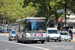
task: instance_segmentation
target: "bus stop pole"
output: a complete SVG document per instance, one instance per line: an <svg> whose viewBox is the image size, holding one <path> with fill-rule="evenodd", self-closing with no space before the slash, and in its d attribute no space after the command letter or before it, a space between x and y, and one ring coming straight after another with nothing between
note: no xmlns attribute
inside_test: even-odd
<svg viewBox="0 0 75 50"><path fill-rule="evenodd" d="M66 0L65 2L65 30L66 28Z"/></svg>
<svg viewBox="0 0 75 50"><path fill-rule="evenodd" d="M66 8L65 10L65 29L66 27Z"/></svg>

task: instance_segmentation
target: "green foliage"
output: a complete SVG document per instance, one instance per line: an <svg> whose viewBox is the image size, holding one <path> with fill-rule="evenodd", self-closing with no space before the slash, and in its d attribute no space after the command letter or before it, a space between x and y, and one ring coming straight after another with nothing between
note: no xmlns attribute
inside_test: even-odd
<svg viewBox="0 0 75 50"><path fill-rule="evenodd" d="M64 13L57 13L57 10L60 9L64 9L65 7L65 1L66 1L66 8L69 9L71 9L74 13L75 11L75 3L74 5L75 1L73 0L4 0L0 0L0 18L3 18L3 15L5 19L13 22L14 20L14 19L18 18L19 19L26 18L28 16L29 17L33 17L33 16L37 17L41 17L42 16L47 18L48 20L48 17L54 18L58 18ZM53 15L55 16L52 16Z"/></svg>

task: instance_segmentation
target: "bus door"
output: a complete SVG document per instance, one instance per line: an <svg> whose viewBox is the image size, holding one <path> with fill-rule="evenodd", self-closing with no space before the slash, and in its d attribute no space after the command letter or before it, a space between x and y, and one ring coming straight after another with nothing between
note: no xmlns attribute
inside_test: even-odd
<svg viewBox="0 0 75 50"><path fill-rule="evenodd" d="M23 24L20 24L20 31L19 34L21 39L24 33L23 29L24 30Z"/></svg>
<svg viewBox="0 0 75 50"><path fill-rule="evenodd" d="M18 23L16 26L16 36L19 36L20 32L20 27Z"/></svg>

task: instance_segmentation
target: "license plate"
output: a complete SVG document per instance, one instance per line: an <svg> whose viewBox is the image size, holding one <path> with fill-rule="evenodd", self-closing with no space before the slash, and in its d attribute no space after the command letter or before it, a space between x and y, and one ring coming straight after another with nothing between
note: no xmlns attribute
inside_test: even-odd
<svg viewBox="0 0 75 50"><path fill-rule="evenodd" d="M16 38L12 38L10 39L14 39Z"/></svg>
<svg viewBox="0 0 75 50"><path fill-rule="evenodd" d="M38 39L33 39L36 40L40 40Z"/></svg>
<svg viewBox="0 0 75 50"><path fill-rule="evenodd" d="M52 39L56 39L58 38L54 38Z"/></svg>
<svg viewBox="0 0 75 50"><path fill-rule="evenodd" d="M69 38L64 38L67 39Z"/></svg>

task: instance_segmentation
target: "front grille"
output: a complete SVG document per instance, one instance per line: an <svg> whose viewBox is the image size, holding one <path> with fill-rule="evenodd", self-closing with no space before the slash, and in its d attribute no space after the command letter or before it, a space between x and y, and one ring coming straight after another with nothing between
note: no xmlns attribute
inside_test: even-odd
<svg viewBox="0 0 75 50"><path fill-rule="evenodd" d="M17 38L15 36L11 36L11 38Z"/></svg>

